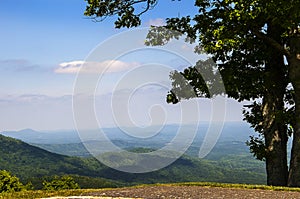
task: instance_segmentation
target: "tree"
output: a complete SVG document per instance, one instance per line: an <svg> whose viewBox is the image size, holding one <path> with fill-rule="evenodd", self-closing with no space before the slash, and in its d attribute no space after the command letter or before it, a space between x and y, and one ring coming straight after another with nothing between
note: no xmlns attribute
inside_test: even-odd
<svg viewBox="0 0 300 199"><path fill-rule="evenodd" d="M281 0L274 1L266 0L195 0L195 6L199 7L199 12L194 16L187 16L179 18L169 18L165 27L185 34L199 43L198 48L213 55L213 60L218 62L218 68L225 84L227 95L240 101L247 100L254 101L244 111L245 119L260 133L261 137L252 137L249 142L250 148L258 158L265 159L269 185L279 185L300 186L300 139L300 77L300 50L299 24L300 20L300 0L295 0L288 2ZM101 1L87 0L88 4L85 14L96 19L107 16L118 15L116 22L116 28L140 26L140 16L147 11L155 6L158 0L139 0L123 1L119 0ZM289 172L287 165L287 142L289 133L293 133L293 145ZM190 73L197 73L193 66L180 73L185 77L195 77L187 80L196 83L200 78L196 76L190 76ZM181 97L172 90L166 98L171 102L178 102ZM145 4L146 6L139 8L137 4ZM172 78L180 72L174 72ZM199 81L194 90L200 85ZM173 79L175 84L177 80Z"/></svg>
<svg viewBox="0 0 300 199"><path fill-rule="evenodd" d="M214 59L222 62L224 66L219 65L219 70L223 73L222 77L225 78L225 82L229 82L225 72L233 65L236 71L240 66L247 65L251 68L259 69L263 69L261 80L263 84L262 93L257 93L256 97L263 96L261 107L255 114L260 113L260 117L254 117L250 114L246 112L246 118L259 132L263 132L266 164L268 177L268 184L277 185L284 185L287 179L286 149L287 135L287 126L292 126L294 130L293 146L288 180L287 184L290 186L300 186L300 171L298 166L300 162L300 148L299 143L300 125L300 113L299 109L300 105L299 74L299 40L298 31L299 21L299 1L292 1L288 3L284 1L257 1L250 0L246 1L196 1L196 6L200 7L199 15L196 15L193 19L196 25L190 26L187 22L178 27L178 20L170 19L168 21L169 28L175 28L183 32L195 34L200 33L200 42L207 52L214 54ZM253 79L238 73L238 76L245 78L246 82ZM288 100L291 106L285 107L284 104ZM289 84L293 87L293 92L287 88ZM262 122L257 122L254 118L262 118ZM247 90L239 89L239 95ZM235 94L229 93L229 96L234 97ZM181 27L189 27L184 30ZM288 61L284 65L284 59ZM292 115L293 119L288 118ZM255 63L262 62L258 65ZM184 21L188 21L186 17Z"/></svg>
<svg viewBox="0 0 300 199"><path fill-rule="evenodd" d="M43 184L43 189L46 190L56 190L73 189L79 189L79 186L71 176L64 176L60 177L56 176L50 182L48 181L44 181Z"/></svg>
<svg viewBox="0 0 300 199"><path fill-rule="evenodd" d="M13 192L20 191L24 189L26 189L25 188L18 178L16 176L12 176L9 172L5 170L1 170L0 173L0 193L5 192Z"/></svg>
<svg viewBox="0 0 300 199"><path fill-rule="evenodd" d="M92 17L96 21L102 20L109 16L113 16L117 15L118 19L115 22L115 28L127 27L127 28L141 25L140 16L149 10L155 7L157 0L129 0L125 1L121 0L110 0L106 1L102 0L84 0L88 3L84 15ZM135 6L142 4L144 4L141 7L140 5L138 10Z"/></svg>
<svg viewBox="0 0 300 199"><path fill-rule="evenodd" d="M287 131L287 124L281 122L284 122L280 119L286 115L287 115L288 111L283 109L284 107L283 98L276 97L284 94L284 88L280 89L281 83L280 83L277 88L276 92L272 93L264 92L266 88L261 88L261 95L263 95L263 101L262 103L255 101L244 110L245 119L254 127L256 131L260 133L260 137L252 137L248 143L250 149L258 159L266 161L267 172L268 176L267 181L269 185L286 185L288 175L286 147L288 138ZM229 96L239 100L244 98L248 99L249 97L254 98L253 91L252 87L266 77L259 75L266 73L261 71L256 71L244 69L236 71L227 67L222 70L222 76L225 83L226 90L230 91ZM189 97L181 95L185 89L185 83L182 82L178 76L183 76L189 84L193 86L195 94L190 96L206 97L210 97L207 92L203 87L206 83L200 78L203 73L199 73L209 60L205 61L206 62L199 61L196 66L185 69L183 72L174 71L171 75L173 88L167 96L167 100L171 103L176 103L183 98L185 99ZM252 83L246 87L245 82L242 82L252 73ZM278 137L277 141L272 141L275 136ZM254 81L255 75L260 78ZM264 126L268 124L271 128ZM208 81L213 82L210 78ZM268 86L263 84L261 85Z"/></svg>

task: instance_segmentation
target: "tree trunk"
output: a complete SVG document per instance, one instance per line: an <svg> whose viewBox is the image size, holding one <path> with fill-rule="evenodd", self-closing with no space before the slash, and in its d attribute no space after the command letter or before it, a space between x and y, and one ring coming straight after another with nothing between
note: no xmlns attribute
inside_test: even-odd
<svg viewBox="0 0 300 199"><path fill-rule="evenodd" d="M293 84L295 91L295 123L294 127L292 148L291 155L290 168L289 173L288 186L293 187L300 187L300 106L299 108L300 102L300 85L298 86L294 86L294 84ZM300 84L300 77L298 81Z"/></svg>
<svg viewBox="0 0 300 199"><path fill-rule="evenodd" d="M286 146L287 148L285 136L280 134L285 130L283 130L279 129L281 128L278 124L274 124L274 127L276 130L268 132L268 134L265 138L265 140L267 148L266 165L267 177L267 183L268 185L277 186L286 186L287 184L288 174L287 157Z"/></svg>
<svg viewBox="0 0 300 199"><path fill-rule="evenodd" d="M263 108L262 112L263 116L263 125L265 141L266 151L266 161L267 183L268 185L279 186L286 186L288 178L287 149L287 140L288 142L287 128L283 121L282 122L281 114L284 108L284 96L287 83L286 71L283 57L282 53L277 50L273 48L268 49L269 55L265 65L265 81L264 79L265 93L263 99ZM281 33L279 28L269 23L268 32L268 36L275 40L279 42L281 41Z"/></svg>
<svg viewBox="0 0 300 199"><path fill-rule="evenodd" d="M292 52L290 57L288 57L289 67L289 76L291 80L295 93L294 97L295 105L295 123L293 127L294 128L293 137L293 142L291 154L290 168L289 173L288 186L295 187L300 187L300 39L298 36L297 38L293 38L291 41L291 52Z"/></svg>
<svg viewBox="0 0 300 199"><path fill-rule="evenodd" d="M287 143L288 139L286 127L280 118L280 114L283 109L284 105L283 98L285 90L285 86L284 82L279 81L285 79L283 73L279 71L283 69L276 67L272 63L270 69L267 69L265 80L266 92L263 99L263 119L264 117L263 125L265 141L266 149L266 161L267 183L268 185L279 186L286 186L288 177L287 154ZM275 58L271 61L277 61L277 67L279 62L284 62Z"/></svg>

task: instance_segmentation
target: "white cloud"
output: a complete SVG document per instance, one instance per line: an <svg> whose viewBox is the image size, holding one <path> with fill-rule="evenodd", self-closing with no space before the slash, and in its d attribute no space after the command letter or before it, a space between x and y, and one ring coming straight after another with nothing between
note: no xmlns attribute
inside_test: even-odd
<svg viewBox="0 0 300 199"><path fill-rule="evenodd" d="M47 103L55 101L71 101L72 97L72 95L53 96L46 95L40 94L25 94L23 95L6 95L0 96L0 103L37 103L35 104L42 103Z"/></svg>
<svg viewBox="0 0 300 199"><path fill-rule="evenodd" d="M164 19L160 18L155 18L157 19L151 19L145 24L148 26L162 26L166 25L166 23Z"/></svg>
<svg viewBox="0 0 300 199"><path fill-rule="evenodd" d="M57 69L55 69L56 74L57 73L68 73L70 74L80 72L78 71L85 73L103 73L103 72L107 73L111 73L124 71L137 66L140 64L136 62L125 62L117 60L105 60L107 61L97 62L93 62L77 61L65 62L61 63Z"/></svg>

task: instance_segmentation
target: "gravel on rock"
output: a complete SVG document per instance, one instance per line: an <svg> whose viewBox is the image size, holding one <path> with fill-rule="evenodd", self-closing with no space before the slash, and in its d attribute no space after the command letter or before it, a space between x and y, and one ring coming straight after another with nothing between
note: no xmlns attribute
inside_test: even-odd
<svg viewBox="0 0 300 199"><path fill-rule="evenodd" d="M196 186L143 186L145 187L124 188L120 188L87 193L87 195L93 196L110 197L128 197L133 198L156 199L218 199L256 199L293 199L300 198L300 192L286 191L277 191L267 190L253 189L231 188L210 187Z"/></svg>

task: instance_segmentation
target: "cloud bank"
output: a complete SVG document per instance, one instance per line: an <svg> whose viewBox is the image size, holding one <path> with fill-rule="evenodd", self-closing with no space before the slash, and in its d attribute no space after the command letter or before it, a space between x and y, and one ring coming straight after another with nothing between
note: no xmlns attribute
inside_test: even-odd
<svg viewBox="0 0 300 199"><path fill-rule="evenodd" d="M60 63L58 68L55 69L55 73L62 73L69 74L78 73L79 71L85 73L112 73L124 71L139 66L140 64L136 62L125 62L117 60L105 60L107 61L98 62L94 62L76 61L66 62Z"/></svg>

